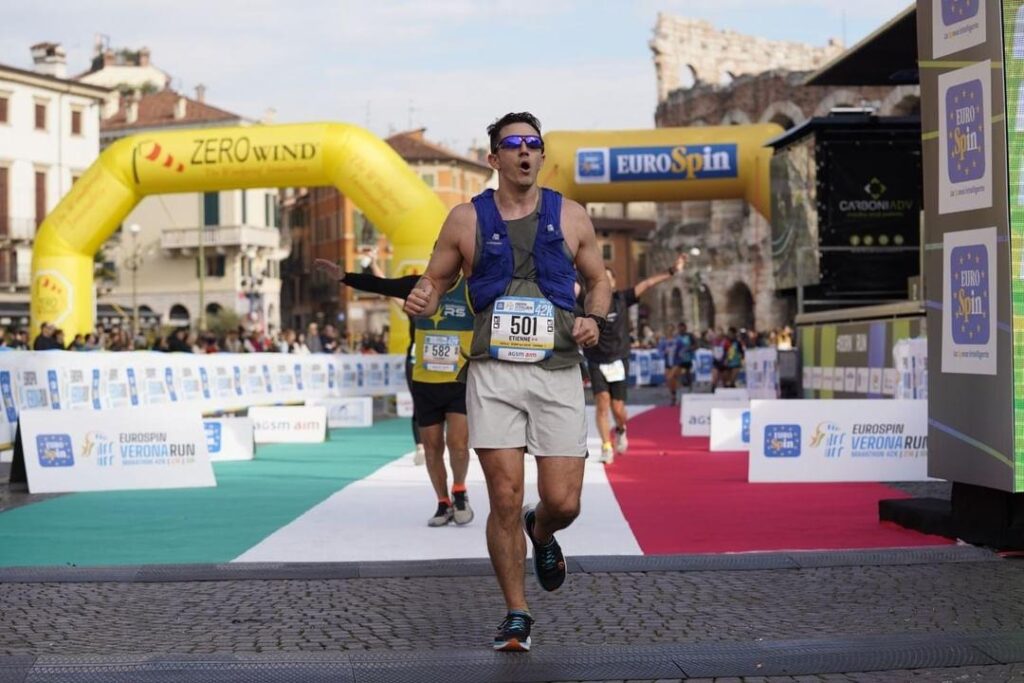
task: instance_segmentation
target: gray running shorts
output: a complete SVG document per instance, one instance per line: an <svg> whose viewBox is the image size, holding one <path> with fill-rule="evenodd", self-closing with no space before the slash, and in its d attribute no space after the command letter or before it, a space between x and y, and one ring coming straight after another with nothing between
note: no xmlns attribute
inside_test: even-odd
<svg viewBox="0 0 1024 683"><path fill-rule="evenodd" d="M534 364L491 360L474 360L469 363L467 382L466 400L470 447L475 449L522 448L534 456L587 456L587 431L584 392L580 367L576 365L556 370L546 370Z"/></svg>

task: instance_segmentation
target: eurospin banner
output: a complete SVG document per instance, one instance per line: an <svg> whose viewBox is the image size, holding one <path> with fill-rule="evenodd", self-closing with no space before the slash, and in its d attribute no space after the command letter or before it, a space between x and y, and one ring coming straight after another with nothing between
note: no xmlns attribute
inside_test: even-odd
<svg viewBox="0 0 1024 683"><path fill-rule="evenodd" d="M762 216L770 216L769 168L772 152L764 143L782 133L782 128L774 124L745 125L615 131L553 132L545 135L547 160L539 178L539 184L555 189L580 202L659 201L741 198L748 200Z"/></svg>
<svg viewBox="0 0 1024 683"><path fill-rule="evenodd" d="M405 380L404 355L298 355L270 353L252 354L171 354L155 352L0 352L0 449L13 446L19 411L28 409L81 410L186 405L205 413L240 410L252 406L351 396L377 396L408 391Z"/></svg>
<svg viewBox="0 0 1024 683"><path fill-rule="evenodd" d="M925 400L827 399L797 400L754 400L751 404L748 482L840 482L927 481L928 406Z"/></svg>

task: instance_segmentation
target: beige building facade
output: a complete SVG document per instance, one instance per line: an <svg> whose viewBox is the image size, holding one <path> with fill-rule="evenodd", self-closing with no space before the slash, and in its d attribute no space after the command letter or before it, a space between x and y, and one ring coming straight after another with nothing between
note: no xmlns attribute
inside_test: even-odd
<svg viewBox="0 0 1024 683"><path fill-rule="evenodd" d="M99 141L101 113L112 92L106 88L66 79L66 61L63 49L55 43L40 43L31 47L32 69L0 65L0 326L26 327L28 323L31 260L36 231L44 219L96 159L100 148Z"/></svg>

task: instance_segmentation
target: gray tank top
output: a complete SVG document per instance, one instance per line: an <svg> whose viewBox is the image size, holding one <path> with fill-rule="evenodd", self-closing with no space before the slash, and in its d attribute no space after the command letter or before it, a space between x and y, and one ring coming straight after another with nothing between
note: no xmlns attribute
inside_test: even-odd
<svg viewBox="0 0 1024 683"><path fill-rule="evenodd" d="M508 296L536 297L545 298L540 289L532 252L538 226L538 212L536 208L531 214L519 219L507 221L508 234L514 256L514 269L513 276L504 294ZM579 364L582 360L579 348L572 336L575 314L555 306L554 345L552 356L534 364L545 369L554 370ZM490 359L490 351L493 303L483 311L475 311L473 335L470 352L470 360ZM475 273L482 250L479 223L476 232L476 242L473 268ZM563 243L563 249L567 257L571 259L572 255Z"/></svg>

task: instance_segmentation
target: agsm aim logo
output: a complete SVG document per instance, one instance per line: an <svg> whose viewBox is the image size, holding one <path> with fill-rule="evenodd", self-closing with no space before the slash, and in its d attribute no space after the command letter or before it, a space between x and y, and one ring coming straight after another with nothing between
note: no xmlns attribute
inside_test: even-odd
<svg viewBox="0 0 1024 683"><path fill-rule="evenodd" d="M808 446L811 448L824 448L824 456L827 458L837 458L844 454L846 434L838 425L832 422L825 421L818 424L809 438Z"/></svg>

